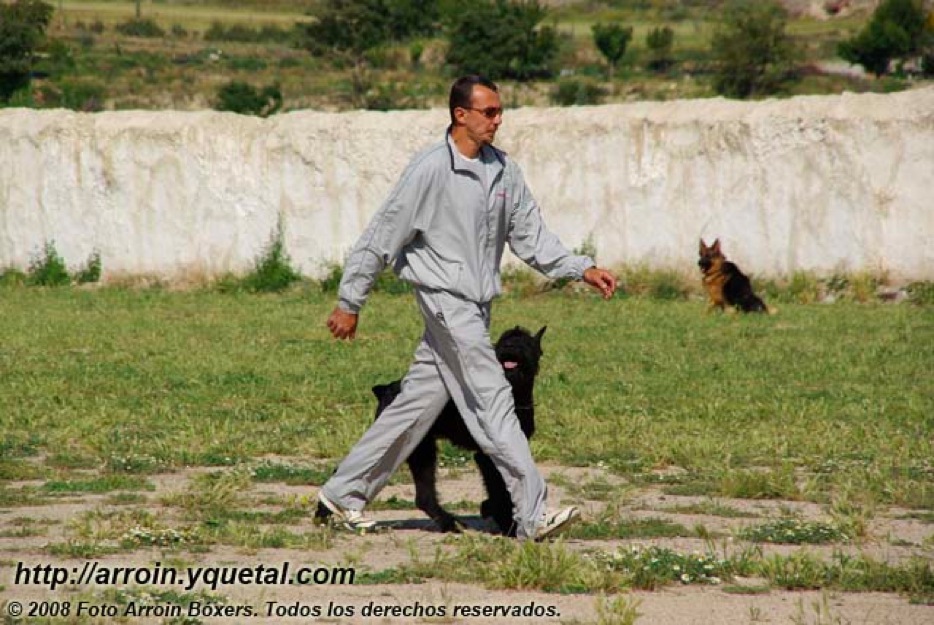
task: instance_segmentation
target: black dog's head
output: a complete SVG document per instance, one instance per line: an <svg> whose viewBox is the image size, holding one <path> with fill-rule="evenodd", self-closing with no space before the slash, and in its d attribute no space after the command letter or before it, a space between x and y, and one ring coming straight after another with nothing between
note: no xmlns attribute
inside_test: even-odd
<svg viewBox="0 0 934 625"><path fill-rule="evenodd" d="M507 379L516 391L530 392L539 368L539 362L542 355L541 340L547 326L542 327L534 336L524 328L517 326L502 333L494 347L497 358L502 365ZM377 416L388 406L401 391L401 381L397 380L390 383L375 385L371 389L378 402L376 412Z"/></svg>
<svg viewBox="0 0 934 625"><path fill-rule="evenodd" d="M401 392L401 380L398 380L385 384L374 385L371 389L374 395L377 399L376 415L381 414L385 408L389 406L397 395Z"/></svg>
<svg viewBox="0 0 934 625"><path fill-rule="evenodd" d="M541 328L534 336L524 328L517 326L502 333L495 346L496 357L502 365L507 379L514 387L521 382L531 383L537 374L542 353L541 340L547 326Z"/></svg>

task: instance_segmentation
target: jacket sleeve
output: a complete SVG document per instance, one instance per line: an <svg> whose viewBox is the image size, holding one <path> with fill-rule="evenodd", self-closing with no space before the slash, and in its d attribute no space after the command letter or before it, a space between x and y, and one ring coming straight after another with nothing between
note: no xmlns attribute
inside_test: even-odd
<svg viewBox="0 0 934 625"><path fill-rule="evenodd" d="M376 277L401 251L417 234L416 224L418 215L425 203L427 185L425 184L426 174L419 166L419 160L415 159L405 170L390 195L374 215L368 225L351 250L347 258L338 292L338 307L348 312L358 313L365 303Z"/></svg>
<svg viewBox="0 0 934 625"><path fill-rule="evenodd" d="M510 211L507 240L513 253L528 265L552 279L569 278L577 280L581 279L585 270L596 265L594 260L587 256L575 255L568 251L556 235L546 227L539 208L525 182L520 168L511 161L507 161L504 179L507 186L507 200L512 204L506 208Z"/></svg>

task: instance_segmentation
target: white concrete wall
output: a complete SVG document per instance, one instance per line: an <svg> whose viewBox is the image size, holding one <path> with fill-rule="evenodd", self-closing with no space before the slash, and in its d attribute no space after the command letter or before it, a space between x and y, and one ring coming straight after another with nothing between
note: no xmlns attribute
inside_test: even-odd
<svg viewBox="0 0 934 625"><path fill-rule="evenodd" d="M508 110L497 143L519 161L549 223L570 248L591 240L603 265L639 264L693 271L699 237L720 238L728 255L750 273L778 277L798 270L887 272L894 280L934 279L934 87L889 95L845 95L745 103L719 99L570 108ZM447 119L446 110L345 113L294 112L265 120L226 113L132 112L83 113L0 109L0 268L26 266L48 240L73 268L82 265L94 250L101 254L105 276L154 275L168 280L248 271L283 218L286 248L296 266L308 275L320 276L326 263L340 261L415 150L441 138Z"/></svg>

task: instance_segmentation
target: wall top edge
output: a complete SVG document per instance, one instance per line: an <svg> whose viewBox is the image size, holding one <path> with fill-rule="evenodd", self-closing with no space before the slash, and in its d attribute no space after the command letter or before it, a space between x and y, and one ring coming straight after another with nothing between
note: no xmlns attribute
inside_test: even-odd
<svg viewBox="0 0 934 625"><path fill-rule="evenodd" d="M934 119L934 86L887 94L845 92L839 95L799 96L752 101L729 100L723 97L691 100L649 101L600 105L563 107L523 107L508 111L508 122L514 119L519 123L546 123L552 119L560 119L563 126L575 123L590 125L606 122L645 121L655 123L692 123L749 122L778 118L866 119L880 121ZM112 126L166 128L196 125L225 125L233 119L238 126L291 126L297 124L327 125L339 121L361 127L380 127L390 120L393 127L408 117L417 126L427 123L434 127L445 124L448 116L447 109L330 112L310 110L293 111L266 118L217 111L131 110L88 113L59 109L0 108L0 127L16 127L24 123L47 125L77 122Z"/></svg>

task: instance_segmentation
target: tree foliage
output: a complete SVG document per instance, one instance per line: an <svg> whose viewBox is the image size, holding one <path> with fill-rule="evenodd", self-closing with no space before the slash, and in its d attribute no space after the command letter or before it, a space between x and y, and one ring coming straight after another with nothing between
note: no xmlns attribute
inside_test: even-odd
<svg viewBox="0 0 934 625"><path fill-rule="evenodd" d="M926 17L920 0L884 0L874 12L868 24L852 38L840 43L837 51L843 59L851 63L863 66L865 70L879 76L885 74L892 60L922 53L925 40Z"/></svg>
<svg viewBox="0 0 934 625"><path fill-rule="evenodd" d="M651 69L658 71L664 71L673 63L672 54L672 50L674 38L674 31L668 26L654 28L649 31L646 37L646 45L649 51L649 60L648 64Z"/></svg>
<svg viewBox="0 0 934 625"><path fill-rule="evenodd" d="M623 27L617 23L605 24L596 22L592 27L592 34L595 45L610 65L611 73L615 70L625 53L633 33L632 27Z"/></svg>
<svg viewBox="0 0 934 625"><path fill-rule="evenodd" d="M417 36L433 34L438 24L440 11L438 0L326 0L315 14L317 20L304 26L304 46L316 55L338 54L359 57L367 51L390 42L403 41Z"/></svg>
<svg viewBox="0 0 934 625"><path fill-rule="evenodd" d="M744 98L775 93L786 83L794 78L797 56L791 40L786 33L787 13L783 7L772 0L752 3L739 0L735 0L724 8L724 19L715 32L712 41L712 54L716 64L714 79L714 87L719 94L731 97Z"/></svg>
<svg viewBox="0 0 934 625"><path fill-rule="evenodd" d="M534 1L477 0L459 5L446 16L446 32L449 43L446 60L458 74L479 73L497 79L510 78L522 81L554 75L552 64L558 50L557 34L553 27L539 25L547 15L547 10Z"/></svg>
<svg viewBox="0 0 934 625"><path fill-rule="evenodd" d="M29 84L32 69L34 52L41 43L53 13L53 6L39 0L17 0L10 4L0 3L0 102L7 102L13 93Z"/></svg>
<svg viewBox="0 0 934 625"><path fill-rule="evenodd" d="M283 98L279 87L275 85L268 85L261 90L245 82L232 80L219 88L215 110L237 112L235 113L255 115L266 117L280 110L283 103Z"/></svg>

